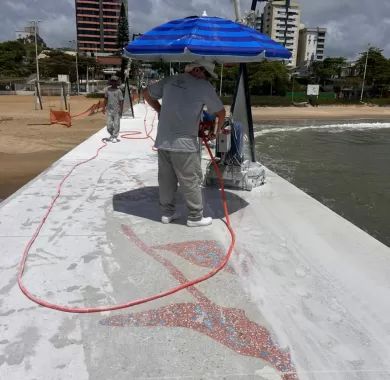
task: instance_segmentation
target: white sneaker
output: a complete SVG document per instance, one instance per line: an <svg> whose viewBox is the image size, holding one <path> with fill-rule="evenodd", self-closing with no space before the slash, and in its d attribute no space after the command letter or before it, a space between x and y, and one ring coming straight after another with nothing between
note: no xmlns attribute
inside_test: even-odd
<svg viewBox="0 0 390 380"><path fill-rule="evenodd" d="M168 224L175 220L180 218L180 215L177 213L172 214L174 215L168 216L162 216L161 218L161 222L164 224Z"/></svg>
<svg viewBox="0 0 390 380"><path fill-rule="evenodd" d="M212 224L212 218L210 217L202 217L202 219L197 221L187 220L187 226L192 227L198 227L207 226Z"/></svg>

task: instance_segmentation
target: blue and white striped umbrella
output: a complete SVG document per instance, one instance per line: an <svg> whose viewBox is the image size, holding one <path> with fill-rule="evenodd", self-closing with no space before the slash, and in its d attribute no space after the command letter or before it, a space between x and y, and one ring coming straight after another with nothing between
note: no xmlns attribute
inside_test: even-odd
<svg viewBox="0 0 390 380"><path fill-rule="evenodd" d="M251 28L227 19L215 17L200 17L195 16L187 18L174 20L152 29L127 45L124 54L129 57L142 60L151 61L189 62L199 59L205 59L220 63L229 63L238 62L243 63L260 61L264 59L289 59L291 55L290 51L267 36L258 32Z"/></svg>

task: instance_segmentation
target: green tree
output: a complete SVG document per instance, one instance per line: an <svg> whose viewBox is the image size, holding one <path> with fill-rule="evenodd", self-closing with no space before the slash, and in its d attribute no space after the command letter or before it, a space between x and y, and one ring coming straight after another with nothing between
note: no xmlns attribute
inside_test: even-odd
<svg viewBox="0 0 390 380"><path fill-rule="evenodd" d="M281 62L264 60L266 61L258 63L253 63L248 65L249 81L249 86L252 94L259 95L272 95L272 94L284 96L287 90L289 80L287 67Z"/></svg>
<svg viewBox="0 0 390 380"><path fill-rule="evenodd" d="M237 64L227 64L229 65L224 65L223 68L222 93L226 95L233 95L235 92L236 87L236 83L238 79L239 69L239 65ZM215 70L216 72L220 73L220 66L218 65Z"/></svg>
<svg viewBox="0 0 390 380"><path fill-rule="evenodd" d="M22 40L17 40L13 41L7 41L0 43L0 77L25 77L35 72L35 44ZM43 46L38 44L38 53L42 50Z"/></svg>
<svg viewBox="0 0 390 380"><path fill-rule="evenodd" d="M346 58L342 57L336 57L332 58L328 57L323 61L315 61L311 64L310 68L310 72L316 83L320 84L325 85L329 82L333 82L336 79L341 77L343 68L345 68L346 64Z"/></svg>
<svg viewBox="0 0 390 380"><path fill-rule="evenodd" d="M122 50L126 45L129 41L129 31L128 18L126 12L126 8L123 2L121 4L120 13L118 21L118 32L117 37L118 49L121 53L123 51Z"/></svg>
<svg viewBox="0 0 390 380"><path fill-rule="evenodd" d="M157 61L159 62L152 62L151 65L152 69L158 72L159 75L165 77L170 75L170 67L169 63L161 61ZM132 64L136 62L132 61Z"/></svg>
<svg viewBox="0 0 390 380"><path fill-rule="evenodd" d="M368 51L360 53L360 57L356 63L355 67L359 76L363 79L365 64L366 66L366 57L367 59L366 81L365 81L366 85L371 87L371 96L380 96L385 88L387 88L390 84L390 60L385 58L382 53L381 49L374 47L370 47ZM367 52L368 54L368 59L367 56Z"/></svg>
<svg viewBox="0 0 390 380"><path fill-rule="evenodd" d="M23 72L19 67L24 66L26 53L25 49L22 43L18 41L8 41L6 42L0 43L0 74L2 77L13 76L19 76Z"/></svg>
<svg viewBox="0 0 390 380"><path fill-rule="evenodd" d="M120 14L118 22L118 33L117 37L118 49L120 55L122 55L120 75L123 82L125 75L125 70L127 66L128 60L127 58L123 56L123 49L129 41L129 30L128 19L125 6L123 2L121 4Z"/></svg>
<svg viewBox="0 0 390 380"><path fill-rule="evenodd" d="M76 82L76 65L75 56L70 55L58 50L54 50L48 53L48 57L40 59L40 67L41 77L46 79L51 78L55 78L60 74L65 74L69 76L71 82ZM86 77L87 68L93 68L96 75L101 71L101 67L94 58L83 56L78 56L78 68L80 77Z"/></svg>

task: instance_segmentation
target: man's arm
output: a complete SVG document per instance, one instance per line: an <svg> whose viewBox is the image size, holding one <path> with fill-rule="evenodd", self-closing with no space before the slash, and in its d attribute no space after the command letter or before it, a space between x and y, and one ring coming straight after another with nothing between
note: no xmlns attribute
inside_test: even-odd
<svg viewBox="0 0 390 380"><path fill-rule="evenodd" d="M124 100L121 100L120 103L120 116L122 117L123 112Z"/></svg>
<svg viewBox="0 0 390 380"><path fill-rule="evenodd" d="M221 131L224 124L226 113L225 108L222 108L221 110L215 113L216 118L218 119L217 123L217 127L216 134L218 135Z"/></svg>
<svg viewBox="0 0 390 380"><path fill-rule="evenodd" d="M149 92L148 89L144 89L143 92L143 96L146 102L159 114L161 110L161 105L158 100L152 97Z"/></svg>
<svg viewBox="0 0 390 380"><path fill-rule="evenodd" d="M106 111L107 101L107 95L105 94L103 105L102 112L104 115Z"/></svg>
<svg viewBox="0 0 390 380"><path fill-rule="evenodd" d="M209 135L209 139L212 140L216 138L218 134L220 134L221 131L224 124L224 122L226 114L225 108L222 108L221 110L215 113L214 114L217 119L217 123L215 129Z"/></svg>

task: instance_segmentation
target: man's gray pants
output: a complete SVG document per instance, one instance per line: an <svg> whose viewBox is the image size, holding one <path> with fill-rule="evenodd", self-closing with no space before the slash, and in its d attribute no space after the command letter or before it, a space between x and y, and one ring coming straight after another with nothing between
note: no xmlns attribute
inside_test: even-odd
<svg viewBox="0 0 390 380"><path fill-rule="evenodd" d="M107 120L106 118L107 126L107 130L110 135L115 138L117 138L119 134L120 128L120 114L116 112L111 112L113 113L108 112L110 113L107 113Z"/></svg>
<svg viewBox="0 0 390 380"><path fill-rule="evenodd" d="M158 149L158 175L160 203L161 211L164 216L171 216L175 211L175 198L179 183L181 191L184 197L189 212L188 216L188 220L196 221L202 219L203 215L203 204L201 188L202 174L200 158L199 152L176 152Z"/></svg>

